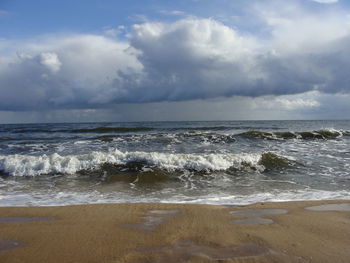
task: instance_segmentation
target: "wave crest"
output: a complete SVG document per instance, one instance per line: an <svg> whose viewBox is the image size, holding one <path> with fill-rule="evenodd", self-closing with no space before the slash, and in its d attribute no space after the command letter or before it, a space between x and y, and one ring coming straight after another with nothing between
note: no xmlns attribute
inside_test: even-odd
<svg viewBox="0 0 350 263"><path fill-rule="evenodd" d="M237 135L239 135L245 137L255 138L274 139L334 139L339 138L346 135L350 135L349 131L336 130L332 129L326 130L328 129L323 129L325 130L308 131L294 132L289 131L283 132L268 132L252 130Z"/></svg>
<svg viewBox="0 0 350 263"><path fill-rule="evenodd" d="M62 156L56 153L51 155L32 156L24 155L16 155L0 156L0 169L2 173L14 176L34 176L44 174L74 174L83 170L88 170L101 169L102 165L107 164L119 165L137 171L144 167L155 168L168 171L192 171L201 172L222 171L235 169L237 170L252 169L261 172L267 169L289 166L290 160L272 153L258 153L250 154L246 153L238 154L181 154L153 152L122 152L117 150L109 152L93 152L89 154L73 155Z"/></svg>

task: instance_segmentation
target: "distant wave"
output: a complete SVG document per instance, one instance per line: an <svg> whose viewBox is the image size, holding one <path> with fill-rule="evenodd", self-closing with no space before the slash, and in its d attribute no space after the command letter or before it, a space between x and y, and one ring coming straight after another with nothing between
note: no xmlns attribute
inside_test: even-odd
<svg viewBox="0 0 350 263"><path fill-rule="evenodd" d="M142 126L138 127L106 127L102 126L102 127L89 128L69 129L60 129L26 128L22 128L10 129L7 131L14 133L103 133L124 132L128 132L149 131L153 130L174 131L214 131L237 130L246 130L254 128L258 130L263 129L269 129L276 130L281 128L273 127L263 127L241 126L209 126L187 127L173 127L169 128L163 127L146 127Z"/></svg>
<svg viewBox="0 0 350 263"><path fill-rule="evenodd" d="M171 128L170 130L174 131L181 130L201 131L212 131L225 130L234 129L234 127L226 126L201 126L197 127L179 127Z"/></svg>
<svg viewBox="0 0 350 263"><path fill-rule="evenodd" d="M248 137L255 138L278 139L334 139L350 135L350 131L335 130L331 129L328 130L324 129L326 130L309 131L293 132L289 131L283 132L269 132L259 131L253 130L238 134L238 136Z"/></svg>
<svg viewBox="0 0 350 263"><path fill-rule="evenodd" d="M60 130L41 129L30 128L26 128L24 129L19 129L11 130L12 133L49 133L60 132Z"/></svg>
<svg viewBox="0 0 350 263"><path fill-rule="evenodd" d="M98 128L94 128L80 129L68 130L68 132L79 133L89 133L87 132L96 133L100 133L119 132L128 132L145 131L149 131L155 129L151 127L96 127Z"/></svg>
<svg viewBox="0 0 350 263"><path fill-rule="evenodd" d="M17 138L7 137L0 137L0 141L6 141L17 140Z"/></svg>
<svg viewBox="0 0 350 263"><path fill-rule="evenodd" d="M40 133L66 133L83 134L87 133L108 134L113 134L134 133L143 134L141 132L154 131L154 136L161 136L164 134L171 134L180 137L189 137L204 136L210 141L232 142L238 137L253 138L276 139L335 139L344 136L350 136L350 131L344 130L326 129L311 131L272 131L281 129L277 127L262 127L240 126L222 126L209 126L187 127L172 127L168 128L164 127L140 126L136 127L109 127L77 128L66 129L42 128L19 128L8 130L9 133L27 133L31 134ZM6 136L0 137L0 141L12 140L12 137ZM247 130L240 133L231 133L235 130ZM106 139L107 141L111 141L112 137Z"/></svg>
<svg viewBox="0 0 350 263"><path fill-rule="evenodd" d="M72 129L31 129L22 129L14 130L13 133L61 133L59 132L68 133L102 133L123 132L130 132L145 131L149 131L155 129L151 127L95 127L97 128L92 128Z"/></svg>
<svg viewBox="0 0 350 263"><path fill-rule="evenodd" d="M85 132L121 132L144 131L157 130L170 131L217 131L236 130L240 130L251 129L252 127L250 126L200 126L196 127L174 127L170 128L160 127L159 128L155 127L102 127L82 129L66 130L62 130L60 131L84 133ZM256 129L269 129L270 128L263 127L254 127ZM271 130L272 129L280 129L275 127L270 127Z"/></svg>
<svg viewBox="0 0 350 263"><path fill-rule="evenodd" d="M186 171L203 172L251 169L262 173L265 169L283 168L296 163L291 160L273 153L258 153L250 154L246 153L238 154L180 154L153 152L123 152L116 150L111 152L92 152L88 154L62 156L58 154L34 156L26 155L17 155L0 156L0 170L4 174L15 176L34 176L44 174L74 174L80 171L102 169L104 164L111 164L124 169L155 168L167 171Z"/></svg>
<svg viewBox="0 0 350 263"><path fill-rule="evenodd" d="M120 140L139 140L141 135L142 139L161 140L165 138L175 141L180 142L187 139L192 139L215 144L216 143L232 143L236 142L240 138L248 139L252 139L285 140L291 139L312 140L321 140L336 139L340 138L344 136L350 136L350 131L329 129L329 130L306 131L294 132L290 131L280 132L271 132L252 130L241 133L236 134L232 133L218 133L211 131L198 131L192 130L184 132L172 133L158 133L142 134L142 133L135 137L124 137L124 135L104 135L95 138L105 142L111 142L117 138Z"/></svg>

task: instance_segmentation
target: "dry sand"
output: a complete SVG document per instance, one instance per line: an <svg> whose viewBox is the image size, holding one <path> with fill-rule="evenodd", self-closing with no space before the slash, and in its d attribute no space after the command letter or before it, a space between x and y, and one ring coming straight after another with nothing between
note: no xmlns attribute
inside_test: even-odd
<svg viewBox="0 0 350 263"><path fill-rule="evenodd" d="M61 263L76 262L164 262L168 263L177 262L320 262L350 262L350 211L346 211L350 206L350 201L321 201L312 202L260 203L248 206L232 207L226 206L167 204L130 204L90 205L55 207L28 207L0 208L0 263L48 262L57 262ZM307 210L306 207L334 203L347 203L338 207L340 211ZM281 210L229 213L235 211L253 209L284 209L288 212Z"/></svg>

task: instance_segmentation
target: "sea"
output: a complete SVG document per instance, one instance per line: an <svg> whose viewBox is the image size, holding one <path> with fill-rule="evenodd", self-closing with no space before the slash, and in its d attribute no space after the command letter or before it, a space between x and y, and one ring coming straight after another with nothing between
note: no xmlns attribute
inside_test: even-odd
<svg viewBox="0 0 350 263"><path fill-rule="evenodd" d="M0 124L0 206L48 206L105 203L190 203L232 205L240 205L258 202L309 200L350 199L350 121L223 121L197 122L193 121L177 122L81 123L37 124Z"/></svg>

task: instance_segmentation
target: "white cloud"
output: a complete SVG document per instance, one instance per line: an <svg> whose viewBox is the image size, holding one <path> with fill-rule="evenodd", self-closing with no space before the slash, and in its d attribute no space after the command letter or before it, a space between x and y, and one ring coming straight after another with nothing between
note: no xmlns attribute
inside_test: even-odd
<svg viewBox="0 0 350 263"><path fill-rule="evenodd" d="M271 37L268 42L276 51L284 54L299 53L308 53L324 52L329 46L333 42L347 36L350 31L350 19L347 12L343 10L334 10L319 12L311 12L306 10L297 4L292 3L288 5L281 3L275 4L271 6L259 4L256 7L256 11L259 15L262 21L266 22L266 30L270 31Z"/></svg>
<svg viewBox="0 0 350 263"><path fill-rule="evenodd" d="M312 1L323 4L329 4L336 3L339 1L337 0L312 0Z"/></svg>
<svg viewBox="0 0 350 263"><path fill-rule="evenodd" d="M104 29L104 33L106 36L113 37L118 37L118 36L127 32L127 27L123 25L119 25L119 26L111 28L112 27L107 27Z"/></svg>
<svg viewBox="0 0 350 263"><path fill-rule="evenodd" d="M321 106L319 105L321 104L317 101L313 100L306 100L301 98L293 99L282 98L278 98L276 101L280 104L281 104L282 108L285 108L289 110L292 110L304 108L313 108Z"/></svg>
<svg viewBox="0 0 350 263"><path fill-rule="evenodd" d="M45 66L53 73L57 73L60 69L62 64L59 59L57 54L56 53L44 52L39 55L40 63Z"/></svg>
<svg viewBox="0 0 350 263"><path fill-rule="evenodd" d="M269 36L255 36L228 26L213 19L185 18L171 23L145 22L133 26L126 41L104 35L51 35L14 43L8 40L0 40L0 91L2 98L0 110L15 110L51 108L56 109L84 109L107 108L116 103L144 103L199 100L233 96L248 97L279 96L299 94L316 90L328 93L349 93L350 43L350 25L348 17L344 12L332 11L328 13L309 13L298 6L285 4L283 8L267 6L258 8L255 14L265 21ZM322 106L312 98L280 98L274 101L274 107L290 111L318 109Z"/></svg>
<svg viewBox="0 0 350 263"><path fill-rule="evenodd" d="M102 36L90 35L70 35L68 36L51 36L24 42L17 56L11 56L11 51L4 59L0 59L0 90L3 102L0 106L4 109L10 108L19 109L69 107L81 108L91 104L109 103L123 91L113 86L113 82L118 78L118 71L138 70L141 66L127 43L115 41Z"/></svg>
<svg viewBox="0 0 350 263"><path fill-rule="evenodd" d="M156 94L158 99L169 100L175 100L212 97L214 93L219 95L239 93L240 86L254 85L255 79L261 77L261 73L256 68L256 62L255 55L260 47L256 40L252 37L241 35L233 29L211 19L183 19L171 24L155 23L146 23L134 26L131 39L131 45L142 52L137 56L144 66L145 80L145 85L154 80L150 92ZM250 93L249 89L242 92ZM140 99L147 101L147 97Z"/></svg>

